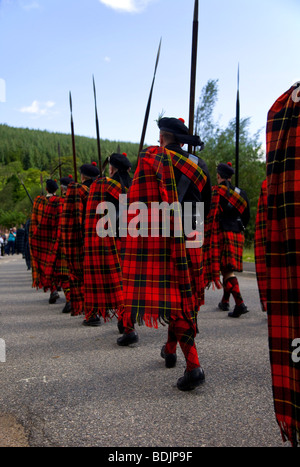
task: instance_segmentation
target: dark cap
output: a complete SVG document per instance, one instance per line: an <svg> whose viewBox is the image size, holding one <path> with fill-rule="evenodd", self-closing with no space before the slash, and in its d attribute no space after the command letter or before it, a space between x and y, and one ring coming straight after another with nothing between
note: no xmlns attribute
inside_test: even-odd
<svg viewBox="0 0 300 467"><path fill-rule="evenodd" d="M58 185L56 181L56 180L55 180L50 179L46 180L46 188L48 192L52 194L56 192L58 189Z"/></svg>
<svg viewBox="0 0 300 467"><path fill-rule="evenodd" d="M232 167L232 163L230 162L226 163L220 163L217 167L217 173L224 179L228 179L232 177L234 175L235 171Z"/></svg>
<svg viewBox="0 0 300 467"><path fill-rule="evenodd" d="M118 154L120 153L114 153L110 156L109 161L109 162L112 166L121 171L126 171L132 167L132 165L128 158L126 153Z"/></svg>
<svg viewBox="0 0 300 467"><path fill-rule="evenodd" d="M173 134L179 143L192 145L193 146L199 146L203 147L204 145L199 136L195 135L190 135L189 130L185 124L185 121L181 118L177 119L172 117L173 118L162 117L158 122L158 124L160 131L165 131Z"/></svg>
<svg viewBox="0 0 300 467"><path fill-rule="evenodd" d="M97 166L97 163L95 162L90 163L92 164L83 164L80 168L80 173L86 176L91 178L95 178L100 175L100 171Z"/></svg>
<svg viewBox="0 0 300 467"><path fill-rule="evenodd" d="M72 175L67 176L69 177L62 177L60 180L60 184L64 186L68 186L69 184L70 183L74 181L74 180L72 176Z"/></svg>

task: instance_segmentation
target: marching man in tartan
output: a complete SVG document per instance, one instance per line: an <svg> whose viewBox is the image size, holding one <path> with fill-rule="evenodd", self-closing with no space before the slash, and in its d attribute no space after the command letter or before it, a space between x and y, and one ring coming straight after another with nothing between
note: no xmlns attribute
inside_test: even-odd
<svg viewBox="0 0 300 467"><path fill-rule="evenodd" d="M45 211L45 221L49 225L49 229L51 229L53 241L52 244L51 249L49 248L48 260L45 269L45 274L47 278L55 277L57 278L56 283L60 285L65 295L66 303L61 313L68 313L72 312L70 298L70 290L69 273L66 260L63 254L61 236L61 219L64 201L68 185L73 181L72 174L67 177L62 177L60 180L61 195L63 196L51 198Z"/></svg>
<svg viewBox="0 0 300 467"><path fill-rule="evenodd" d="M64 200L61 218L61 233L62 249L69 273L70 289L71 315L74 316L84 314L84 271L83 267L84 255L85 215L88 196L91 184L99 176L100 172L95 162L91 164L85 164L80 167L81 179L81 184L74 182L69 183L66 195Z"/></svg>
<svg viewBox="0 0 300 467"><path fill-rule="evenodd" d="M99 316L103 318L105 322L115 315L119 318L118 325L119 331L123 330L121 314L124 304L122 285L121 260L120 256L121 250L121 241L119 233L119 222L120 208L119 204L120 194L126 194L132 182L128 172L131 168L131 164L126 154L113 153L109 159L109 177L100 177L92 184L87 203L85 224L84 255L84 300L85 322L92 324L99 323ZM115 220L115 226L112 225L112 219L107 218L106 231L103 226L102 236L99 228L100 218L110 204L114 208Z"/></svg>
<svg viewBox="0 0 300 467"><path fill-rule="evenodd" d="M248 310L242 298L237 277L236 278L235 271L243 271L243 263L242 259L244 242L244 231L249 221L250 215L249 202L245 192L237 187L233 187L231 183L231 179L234 173L231 163L220 163L217 168L217 179L218 185L213 187L212 194L212 200L210 212L206 220L205 233L205 268L206 286L213 282L219 289L222 287L220 281L220 272L223 277L223 296L221 301L218 306L222 311L228 311L230 297L231 293L235 302L235 307L233 311L228 313L229 317L237 318L248 312Z"/></svg>
<svg viewBox="0 0 300 467"><path fill-rule="evenodd" d="M57 289L57 282L58 278L54 275L48 276L46 273L46 269L49 259L49 252L51 252L55 241L55 234L53 231L53 226L51 222L52 218L48 216L49 204L58 201L59 199L56 195L56 191L58 190L58 186L55 180L49 179L46 182L46 186L47 196L39 195L34 201L31 218L29 234L29 241L31 257L32 275L32 286L38 289L50 290L51 294L49 299L49 303L55 303L59 296Z"/></svg>
<svg viewBox="0 0 300 467"><path fill-rule="evenodd" d="M197 327L197 314L203 298L202 252L201 243L196 233L193 239L195 248L187 248L185 234L175 235L175 224L179 218L182 223L181 208L187 200L195 207L196 203L204 203L208 212L211 196L210 179L206 165L200 158L190 155L181 149L183 144L202 145L199 137L190 134L182 119L170 118L161 118L158 124L160 131L160 146L150 147L140 153L138 164L128 196L129 210L134 203L144 203L147 209L145 224L150 225L154 214L154 233L147 228L138 235L128 233L122 258L122 271L125 306L122 316L125 329L123 336L116 342L122 347L138 341L138 336L134 328L135 323L157 328L159 322L168 323L168 339L161 351L161 355L165 360L166 367L176 366L176 349L178 342L186 359L186 372L177 382L178 389L184 391L193 389L201 384L205 379L204 372L200 364L195 342ZM174 206L173 214L170 218L170 233L163 236L163 226L158 214L153 213L153 203L164 203L168 206ZM130 210L128 216L128 226L132 225L133 215ZM194 222L201 221L195 217Z"/></svg>

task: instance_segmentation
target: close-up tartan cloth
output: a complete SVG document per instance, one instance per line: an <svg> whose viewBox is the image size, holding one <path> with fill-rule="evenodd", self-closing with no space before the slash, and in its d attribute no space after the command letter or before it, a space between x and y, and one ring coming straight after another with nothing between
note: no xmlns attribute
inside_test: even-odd
<svg viewBox="0 0 300 467"><path fill-rule="evenodd" d="M239 271L243 271L242 252L243 254L244 237L244 233L225 232L221 231L219 223L220 205L220 197L222 196L236 208L241 215L247 207L247 202L239 193L223 185L217 185L212 188L212 197L210 209L205 222L204 259L204 278L205 286L209 286L212 283L217 283L220 279L220 272L230 266L232 270Z"/></svg>
<svg viewBox="0 0 300 467"><path fill-rule="evenodd" d="M69 273L70 289L70 296L72 308L72 315L79 315L84 313L84 271L83 267L84 257L84 243L85 215L86 207L89 191L89 187L74 182L70 183L64 200L61 218L61 230L62 248L64 256L66 260Z"/></svg>
<svg viewBox="0 0 300 467"><path fill-rule="evenodd" d="M31 220L29 234L29 239L31 259L32 275L32 287L39 289L44 288L45 291L52 288L53 280L47 280L45 276L45 269L48 259L49 250L53 241L53 235L50 227L44 222L45 211L48 204L48 199L42 195L35 198L32 209Z"/></svg>
<svg viewBox="0 0 300 467"><path fill-rule="evenodd" d="M256 274L259 293L262 311L267 311L267 298L266 259L266 239L267 217L267 181L266 179L262 182L260 194L257 206L257 211L255 223L254 244Z"/></svg>
<svg viewBox="0 0 300 467"><path fill-rule="evenodd" d="M101 314L105 321L111 318L114 314L119 315L124 306L124 301L122 285L122 275L121 271L120 258L113 225L111 223L106 226L107 232L107 236L101 237L97 234L97 225L101 216L97 212L98 205L102 203L101 215L107 208L105 194L108 193L118 201L119 196L122 192L122 188L120 183L112 179L104 177L96 180L91 186L86 209L85 232L84 249L85 253L84 260L84 296L85 316L87 320Z"/></svg>
<svg viewBox="0 0 300 467"><path fill-rule="evenodd" d="M300 339L300 115L300 87L293 86L278 98L268 112L266 132L267 154L267 190L268 194L266 259L267 263L267 304L270 358L275 412L277 421L280 427L283 440L289 440L293 446L299 445L300 439L300 364L295 357L295 339Z"/></svg>
<svg viewBox="0 0 300 467"><path fill-rule="evenodd" d="M157 327L159 322L169 322L170 318L176 319L177 316L184 316L194 325L199 297L202 291L192 290L202 283L201 275L202 248L197 248L189 255L186 248L184 235L175 236L174 232L182 222L173 167L176 167L190 179L201 192L206 183L207 178L202 169L184 156L160 147L150 147L140 154L138 164L128 196L128 203L129 207L136 202L143 202L147 208L146 219L148 223L148 229L143 236L134 237L128 233L122 257L122 266L125 306L123 317L123 322L125 327L132 322L143 323L150 327ZM169 205L177 201L173 214L170 218L170 236L162 227L158 212L151 212L151 206L152 202L157 203L165 202ZM128 213L128 228L136 215ZM151 216L153 221L151 230Z"/></svg>

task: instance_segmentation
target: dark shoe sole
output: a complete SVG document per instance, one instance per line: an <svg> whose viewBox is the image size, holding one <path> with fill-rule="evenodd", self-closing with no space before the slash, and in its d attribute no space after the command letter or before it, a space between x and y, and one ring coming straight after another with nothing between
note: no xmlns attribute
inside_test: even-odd
<svg viewBox="0 0 300 467"><path fill-rule="evenodd" d="M165 345L164 345L161 350L161 356L165 361L165 366L168 368L172 368L176 366L177 359L177 355L175 354L165 354Z"/></svg>
<svg viewBox="0 0 300 467"><path fill-rule="evenodd" d="M71 313L72 309L71 304L69 301L68 304L67 302L64 308L63 307L62 313L67 314L67 313Z"/></svg>
<svg viewBox="0 0 300 467"><path fill-rule="evenodd" d="M229 303L224 303L220 302L218 305L218 308L223 311L229 311Z"/></svg>
<svg viewBox="0 0 300 467"><path fill-rule="evenodd" d="M58 299L60 298L58 293L56 294L52 295L54 296L51 295L49 299L49 304L55 304Z"/></svg>
<svg viewBox="0 0 300 467"><path fill-rule="evenodd" d="M228 312L228 316L234 318L239 318L240 316L245 314L249 312L249 311L246 306L245 307L239 308L235 307L234 311L229 313Z"/></svg>
<svg viewBox="0 0 300 467"><path fill-rule="evenodd" d="M185 372L184 376L178 379L177 384L177 388L182 391L189 391L193 390L197 387L198 387L205 382L205 377L204 372L202 368L197 369L193 370L190 372Z"/></svg>
<svg viewBox="0 0 300 467"><path fill-rule="evenodd" d="M90 327L96 327L101 326L101 322L100 319L98 320L94 320L88 321L84 320L82 324L85 326Z"/></svg>
<svg viewBox="0 0 300 467"><path fill-rule="evenodd" d="M134 331L128 334L123 334L123 336L117 339L117 344L120 346L128 346L136 343L139 341L138 334Z"/></svg>

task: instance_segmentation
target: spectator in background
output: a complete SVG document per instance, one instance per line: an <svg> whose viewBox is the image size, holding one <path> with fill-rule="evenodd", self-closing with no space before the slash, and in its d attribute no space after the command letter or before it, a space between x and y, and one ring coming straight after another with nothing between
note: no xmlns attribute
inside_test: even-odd
<svg viewBox="0 0 300 467"><path fill-rule="evenodd" d="M15 249L17 254L19 254L21 253L24 258L24 239L25 231L24 226L22 223L18 229L17 228L16 234L16 238Z"/></svg>
<svg viewBox="0 0 300 467"><path fill-rule="evenodd" d="M27 271L31 269L31 260L30 253L29 238L30 220L31 219L28 219L25 224L24 232L25 230L24 237L24 256L27 267Z"/></svg>
<svg viewBox="0 0 300 467"><path fill-rule="evenodd" d="M7 242L7 254L10 255L10 252L13 256L15 252L16 230L16 229L15 227L10 229Z"/></svg>
<svg viewBox="0 0 300 467"><path fill-rule="evenodd" d="M3 257L4 255L4 239L2 233L0 233L0 257Z"/></svg>

